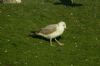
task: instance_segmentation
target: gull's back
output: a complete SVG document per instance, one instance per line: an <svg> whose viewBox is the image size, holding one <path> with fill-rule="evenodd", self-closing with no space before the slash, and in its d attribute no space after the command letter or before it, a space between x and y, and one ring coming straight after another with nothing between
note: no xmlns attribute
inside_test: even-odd
<svg viewBox="0 0 100 66"><path fill-rule="evenodd" d="M42 27L38 33L44 34L47 35L54 32L54 30L55 32L57 28L57 24L51 24L53 25L49 25L43 28Z"/></svg>

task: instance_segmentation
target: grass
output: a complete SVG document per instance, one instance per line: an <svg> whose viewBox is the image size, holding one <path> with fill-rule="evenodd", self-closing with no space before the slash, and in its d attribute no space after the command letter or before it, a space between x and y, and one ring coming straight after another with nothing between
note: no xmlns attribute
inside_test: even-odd
<svg viewBox="0 0 100 66"><path fill-rule="evenodd" d="M99 4L100 4L99 0L81 0L73 1L76 3L80 3L84 5L82 6L78 7L70 7L70 6L65 8L63 5L54 5L53 3L57 1L58 0L24 0L22 4L0 4L0 66L100 66L100 21L100 11ZM66 22L68 29L69 30L65 31L60 40L61 43L62 41L65 45L61 47L54 42L52 43L56 46L55 47L51 47L49 44L49 42L41 39L35 38L33 38L27 35L31 32L29 31L35 30L46 25L54 23L57 23L62 20Z"/></svg>

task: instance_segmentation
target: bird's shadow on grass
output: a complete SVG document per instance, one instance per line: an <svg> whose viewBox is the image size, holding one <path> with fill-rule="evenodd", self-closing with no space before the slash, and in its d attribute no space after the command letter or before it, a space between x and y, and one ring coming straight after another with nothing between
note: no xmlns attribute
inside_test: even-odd
<svg viewBox="0 0 100 66"><path fill-rule="evenodd" d="M39 36L33 33L35 32L31 31L29 35L30 37L38 39L41 39L49 42L50 40L51 39L47 39L41 36ZM55 39L59 40L61 39L61 36L60 36ZM55 40L53 39L51 40L55 42Z"/></svg>
<svg viewBox="0 0 100 66"><path fill-rule="evenodd" d="M3 3L3 2L4 1L0 0L0 4Z"/></svg>
<svg viewBox="0 0 100 66"><path fill-rule="evenodd" d="M82 6L82 4L77 3L73 3L71 0L58 0L61 2L55 2L54 5L63 5L67 7L68 6L75 7Z"/></svg>

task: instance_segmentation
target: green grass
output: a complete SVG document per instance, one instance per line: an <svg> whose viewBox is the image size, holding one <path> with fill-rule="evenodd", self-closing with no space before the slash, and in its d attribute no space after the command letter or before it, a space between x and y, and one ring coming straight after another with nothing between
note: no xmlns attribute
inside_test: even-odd
<svg viewBox="0 0 100 66"><path fill-rule="evenodd" d="M57 1L58 0L23 0L23 3L21 4L0 4L0 66L100 66L100 8L100 4L99 0L74 0L75 3L79 3L83 4L83 6L77 7L68 7L66 8L62 5L54 5L53 3ZM33 38L27 35L31 32L30 31L38 29L49 24L56 23L60 22L58 21L65 21L69 30L65 31L60 40L61 43L62 41L65 45L61 47L55 42L52 43L55 45L55 47L51 47L48 41L42 40L44 39Z"/></svg>

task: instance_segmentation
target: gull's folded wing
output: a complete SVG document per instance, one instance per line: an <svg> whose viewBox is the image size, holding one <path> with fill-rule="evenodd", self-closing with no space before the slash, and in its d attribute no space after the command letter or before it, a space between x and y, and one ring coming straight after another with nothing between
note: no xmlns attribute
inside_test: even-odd
<svg viewBox="0 0 100 66"><path fill-rule="evenodd" d="M57 28L57 24L52 24L54 25L49 25L43 28L40 28L42 29L38 32L44 34L49 34L55 32Z"/></svg>

